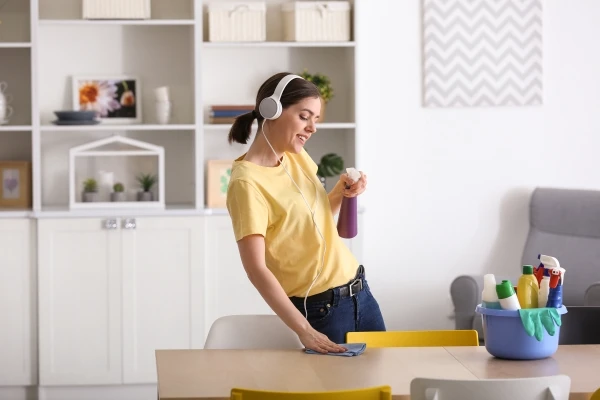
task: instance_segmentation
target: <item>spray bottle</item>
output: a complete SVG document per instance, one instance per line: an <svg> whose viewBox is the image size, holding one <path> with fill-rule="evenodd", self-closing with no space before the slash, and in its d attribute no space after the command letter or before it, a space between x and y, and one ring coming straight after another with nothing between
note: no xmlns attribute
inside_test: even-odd
<svg viewBox="0 0 600 400"><path fill-rule="evenodd" d="M343 197L340 212L338 218L337 229L340 237L348 239L353 238L357 235L357 197ZM346 170L351 180L355 183L360 179L361 175L359 171L353 168L347 168ZM349 189L349 184L345 186Z"/></svg>
<svg viewBox="0 0 600 400"><path fill-rule="evenodd" d="M549 270L544 268L544 274L541 280L539 289L538 300L538 307L543 308L547 305L550 288L550 279Z"/></svg>

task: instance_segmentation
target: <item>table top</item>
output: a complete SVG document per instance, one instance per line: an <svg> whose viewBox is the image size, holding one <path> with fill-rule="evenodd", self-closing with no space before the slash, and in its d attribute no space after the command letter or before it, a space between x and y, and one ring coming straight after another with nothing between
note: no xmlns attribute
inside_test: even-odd
<svg viewBox="0 0 600 400"><path fill-rule="evenodd" d="M570 375L572 381L571 390L572 398L586 398L600 386L600 345L581 345L577 346L560 346L554 356L543 360L523 361L500 360L491 356L484 347L421 347L367 348L363 354L357 357L345 357L325 355L306 354L301 350L156 350L159 400L229 399L231 389L235 387L269 390L290 391L317 391L342 390L381 385L390 385L394 399L409 399L411 381L417 377L456 379L472 379L530 377L560 374Z"/></svg>

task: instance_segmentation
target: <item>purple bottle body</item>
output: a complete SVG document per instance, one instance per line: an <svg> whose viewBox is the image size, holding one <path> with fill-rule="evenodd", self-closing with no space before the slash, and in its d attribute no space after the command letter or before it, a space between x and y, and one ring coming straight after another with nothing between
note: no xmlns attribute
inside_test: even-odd
<svg viewBox="0 0 600 400"><path fill-rule="evenodd" d="M338 218L337 228L339 236L347 239L354 238L357 234L357 197L343 197L340 212Z"/></svg>

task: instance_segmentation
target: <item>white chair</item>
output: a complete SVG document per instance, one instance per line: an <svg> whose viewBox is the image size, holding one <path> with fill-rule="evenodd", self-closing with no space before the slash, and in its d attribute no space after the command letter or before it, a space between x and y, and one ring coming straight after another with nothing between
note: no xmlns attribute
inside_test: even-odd
<svg viewBox="0 0 600 400"><path fill-rule="evenodd" d="M304 347L295 333L276 315L231 315L218 318L212 325L208 334L204 348L207 349L303 349Z"/></svg>
<svg viewBox="0 0 600 400"><path fill-rule="evenodd" d="M464 380L453 380L422 378L416 378L412 380L410 388L410 400L507 400L568 400L571 383L571 378L563 374L554 376L548 376L529 378L498 379Z"/></svg>

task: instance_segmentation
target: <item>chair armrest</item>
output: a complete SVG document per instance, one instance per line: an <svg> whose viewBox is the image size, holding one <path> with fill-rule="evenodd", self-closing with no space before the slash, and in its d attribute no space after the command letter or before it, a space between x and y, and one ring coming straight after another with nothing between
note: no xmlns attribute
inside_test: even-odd
<svg viewBox="0 0 600 400"><path fill-rule="evenodd" d="M589 286L586 290L584 296L584 306L600 306L600 282L596 282Z"/></svg>
<svg viewBox="0 0 600 400"><path fill-rule="evenodd" d="M450 293L454 308L455 329L461 330L464 329L475 329L475 309L481 300L481 295L483 288L483 275L462 275L455 278L452 282L450 288Z"/></svg>

